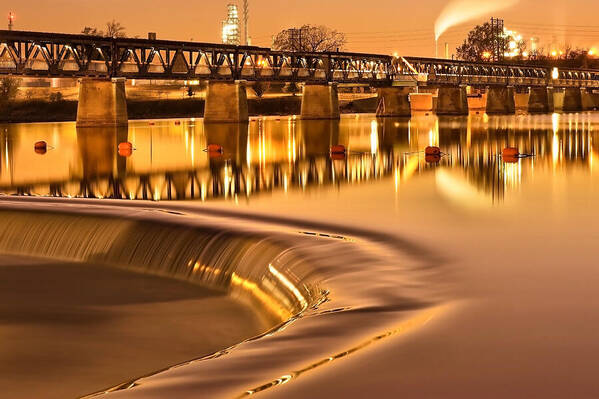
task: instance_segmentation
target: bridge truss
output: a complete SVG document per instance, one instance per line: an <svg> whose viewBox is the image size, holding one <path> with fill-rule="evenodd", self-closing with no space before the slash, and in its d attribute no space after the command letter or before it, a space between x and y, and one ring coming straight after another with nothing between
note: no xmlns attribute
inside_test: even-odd
<svg viewBox="0 0 599 399"><path fill-rule="evenodd" d="M467 85L478 86L497 85L575 87L599 87L599 70L560 69L556 79L551 68L539 66L480 63L412 57L400 58L384 55L342 52L305 53L276 51L262 47L176 41L126 38L109 38L96 36L0 30L0 73L36 77L122 77L130 79L193 80L197 79L302 82L335 82L345 84L361 84L373 86L386 86L402 80L417 82L421 85Z"/></svg>

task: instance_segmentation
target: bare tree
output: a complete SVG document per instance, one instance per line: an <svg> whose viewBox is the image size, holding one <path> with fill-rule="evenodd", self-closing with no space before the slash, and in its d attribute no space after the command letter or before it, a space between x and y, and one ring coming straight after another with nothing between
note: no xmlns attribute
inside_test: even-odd
<svg viewBox="0 0 599 399"><path fill-rule="evenodd" d="M274 39L273 48L277 50L288 51L319 52L334 51L342 49L346 43L346 39L344 34L324 26L319 26L305 25L300 28L293 28L284 30L278 33Z"/></svg>
<svg viewBox="0 0 599 399"><path fill-rule="evenodd" d="M98 36L102 36L104 35L103 32L94 27L85 26L84 29L82 29L81 33L85 35Z"/></svg>
<svg viewBox="0 0 599 399"><path fill-rule="evenodd" d="M113 19L113 20L106 23L106 31L105 36L108 37L116 38L125 37L125 27L119 22Z"/></svg>

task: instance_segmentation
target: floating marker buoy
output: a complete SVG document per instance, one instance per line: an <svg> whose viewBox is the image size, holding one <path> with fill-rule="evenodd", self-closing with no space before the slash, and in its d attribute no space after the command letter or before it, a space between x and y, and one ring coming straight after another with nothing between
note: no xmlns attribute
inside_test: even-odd
<svg viewBox="0 0 599 399"><path fill-rule="evenodd" d="M518 148L509 147L502 149L502 156L505 157L518 157L519 153L519 152Z"/></svg>
<svg viewBox="0 0 599 399"><path fill-rule="evenodd" d="M502 158L503 162L508 163L517 163L519 159L517 156L502 155Z"/></svg>
<svg viewBox="0 0 599 399"><path fill-rule="evenodd" d="M438 154L429 154L425 155L425 161L428 163L439 163L441 159L441 156Z"/></svg>
<svg viewBox="0 0 599 399"><path fill-rule="evenodd" d="M132 143L128 142L120 142L118 146L118 153L119 155L124 157L128 157L132 155L133 147Z"/></svg>
<svg viewBox="0 0 599 399"><path fill-rule="evenodd" d="M341 154L345 155L346 154L346 150L345 146L341 145L334 145L330 147L330 153L333 154Z"/></svg>
<svg viewBox="0 0 599 399"><path fill-rule="evenodd" d="M47 151L47 143L44 141L39 141L34 144L34 151L38 154L42 155L46 153Z"/></svg>
<svg viewBox="0 0 599 399"><path fill-rule="evenodd" d="M177 125L181 125L181 122L179 121L175 121L175 123L173 124Z"/></svg>
<svg viewBox="0 0 599 399"><path fill-rule="evenodd" d="M152 122L147 123L151 126L156 125L154 124L156 123Z"/></svg>
<svg viewBox="0 0 599 399"><path fill-rule="evenodd" d="M123 157L127 157L131 156L133 151L132 148L119 148L118 153L118 155Z"/></svg>
<svg viewBox="0 0 599 399"><path fill-rule="evenodd" d="M132 143L128 142L121 142L120 144L119 142L118 148L119 150L123 150L127 149L132 150L133 148L133 147Z"/></svg>
<svg viewBox="0 0 599 399"><path fill-rule="evenodd" d="M210 144L206 147L208 148L204 151L207 151L210 158L214 158L222 156L222 155L224 151L222 146L217 144Z"/></svg>
<svg viewBox="0 0 599 399"><path fill-rule="evenodd" d="M436 155L440 156L441 155L441 151L439 147L431 146L429 146L425 148L425 155Z"/></svg>

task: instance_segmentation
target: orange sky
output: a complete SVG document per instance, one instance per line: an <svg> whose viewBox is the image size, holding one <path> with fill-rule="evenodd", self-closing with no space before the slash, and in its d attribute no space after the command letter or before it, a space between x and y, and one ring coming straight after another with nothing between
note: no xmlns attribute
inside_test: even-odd
<svg viewBox="0 0 599 399"><path fill-rule="evenodd" d="M433 41L433 23L447 0L422 0L418 1L396 0L359 1L352 0L250 0L251 15L250 32L255 45L269 46L273 34L284 28L308 23L326 25L346 33L348 38L347 50L390 54L396 51L405 55L431 56L434 52ZM102 27L106 21L114 18L122 22L130 36L138 35L145 37L147 31L156 31L159 38L220 42L220 21L225 17L227 4L235 0L64 0L15 0L3 4L5 15L11 10L16 14L15 29L76 33L87 25ZM574 46L599 47L599 0L521 0L519 7L495 13L495 16L504 17L508 28L518 30L527 38L533 35L540 37L547 47L550 42L562 43L568 41ZM488 18L483 17L451 30L441 38L440 43L448 41L452 52L471 26Z"/></svg>

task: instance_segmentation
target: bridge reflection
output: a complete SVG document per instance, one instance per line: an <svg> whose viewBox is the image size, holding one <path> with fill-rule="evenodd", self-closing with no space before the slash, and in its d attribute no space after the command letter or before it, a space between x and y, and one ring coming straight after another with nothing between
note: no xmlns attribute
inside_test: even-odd
<svg viewBox="0 0 599 399"><path fill-rule="evenodd" d="M0 191L7 194L102 198L169 200L247 197L276 190L307 190L315 186L352 184L392 177L397 190L414 175L433 172L440 167L456 172L476 189L498 200L535 170L557 171L566 167L593 169L593 158L597 150L592 114L489 117L483 115L442 119L434 116L416 116L409 119L377 119L371 116L344 118L340 121L301 121L294 118L256 119L247 124L204 124L199 121L134 122L127 128L77 128L72 124L7 125L2 128L0 135ZM504 162L498 154L507 146L518 147L521 152L537 155L514 163ZM439 158L425 157L421 152L428 145L439 146L446 155ZM118 154L118 144L129 141L135 147L131 154ZM46 140L49 150L44 155L34 152L34 142ZM330 154L328 149L335 144L345 145L347 155ZM222 146L222 153L204 151L210 143Z"/></svg>

